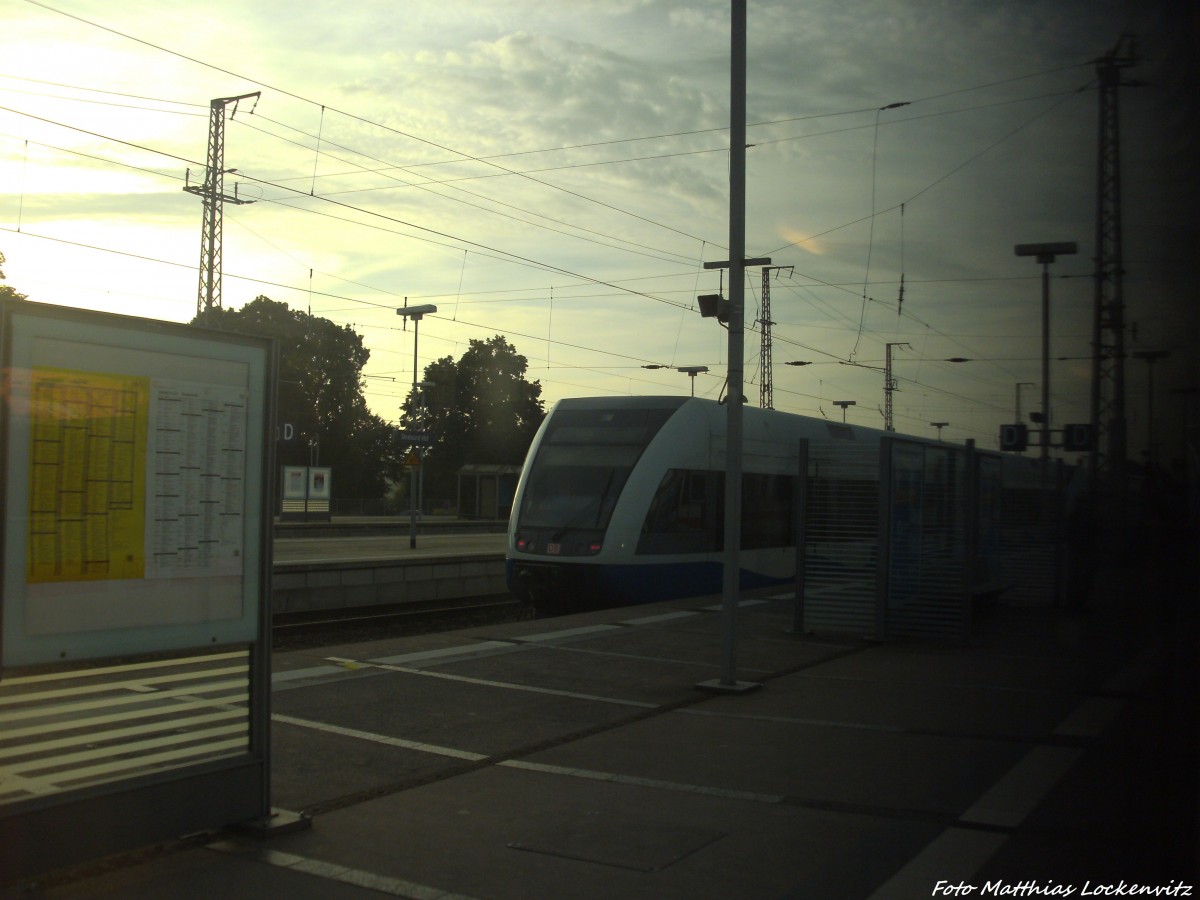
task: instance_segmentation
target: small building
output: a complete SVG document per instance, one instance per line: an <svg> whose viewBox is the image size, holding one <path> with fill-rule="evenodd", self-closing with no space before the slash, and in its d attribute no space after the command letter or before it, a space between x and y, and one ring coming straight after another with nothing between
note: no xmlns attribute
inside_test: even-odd
<svg viewBox="0 0 1200 900"><path fill-rule="evenodd" d="M510 514L516 487L521 470L521 466L493 464L466 464L458 470L457 508L460 518L485 519L507 519Z"/></svg>

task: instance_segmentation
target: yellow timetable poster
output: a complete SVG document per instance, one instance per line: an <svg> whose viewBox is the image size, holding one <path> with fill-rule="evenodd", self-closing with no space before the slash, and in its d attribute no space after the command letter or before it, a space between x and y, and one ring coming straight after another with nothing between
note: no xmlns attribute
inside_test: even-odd
<svg viewBox="0 0 1200 900"><path fill-rule="evenodd" d="M141 579L145 573L145 491L150 379L142 377L35 367L32 373L29 533L27 547L27 581L31 583L110 579Z"/></svg>

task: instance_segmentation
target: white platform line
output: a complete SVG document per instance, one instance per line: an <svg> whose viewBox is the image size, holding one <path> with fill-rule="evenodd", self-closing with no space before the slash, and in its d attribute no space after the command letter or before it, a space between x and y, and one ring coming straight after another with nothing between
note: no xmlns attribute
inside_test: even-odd
<svg viewBox="0 0 1200 900"><path fill-rule="evenodd" d="M543 642L612 632L622 630L621 626L612 624L599 624L517 636L514 640L530 642Z"/></svg>
<svg viewBox="0 0 1200 900"><path fill-rule="evenodd" d="M297 680L325 677L344 674L347 668L341 666L317 666L308 668L273 672L271 677L273 685L279 683L284 683Z"/></svg>
<svg viewBox="0 0 1200 900"><path fill-rule="evenodd" d="M700 613L693 611L675 611L625 620L618 623L625 626L638 626L658 623L686 618L697 617Z"/></svg>
<svg viewBox="0 0 1200 900"><path fill-rule="evenodd" d="M1033 748L1019 762L959 818L963 822L1009 828L1015 828L1025 819L1083 754L1080 749L1042 746Z"/></svg>
<svg viewBox="0 0 1200 900"><path fill-rule="evenodd" d="M763 605L767 605L770 601L766 599L742 599L737 601L736 606L739 608L746 608ZM724 611L724 602L702 607L702 611L715 612Z"/></svg>
<svg viewBox="0 0 1200 900"><path fill-rule="evenodd" d="M1101 690L1107 693L1131 695L1139 691L1151 676L1164 651L1156 641L1153 645L1143 648L1136 657L1115 673L1102 685Z"/></svg>
<svg viewBox="0 0 1200 900"><path fill-rule="evenodd" d="M413 662L436 660L444 660L457 657L473 657L501 650L517 650L524 649L519 644L509 641L489 640L471 644L454 646L424 651L418 651L386 657L371 658L368 662L378 664L389 664L400 665Z"/></svg>
<svg viewBox="0 0 1200 900"><path fill-rule="evenodd" d="M947 829L869 896L868 900L893 900L899 898L932 896L940 882L952 884L969 883L975 874L999 848L1008 837L1001 833L952 827Z"/></svg>
<svg viewBox="0 0 1200 900"><path fill-rule="evenodd" d="M783 795L759 793L631 776L615 773L545 764L520 760L503 760L498 766L546 774L565 776L632 786L645 787L655 789L763 803L777 804L785 801Z"/></svg>
<svg viewBox="0 0 1200 900"><path fill-rule="evenodd" d="M378 669L468 684L553 696L647 709L657 709L659 704L554 689L516 683L477 678L438 671L388 665L376 665Z"/></svg>
<svg viewBox="0 0 1200 900"><path fill-rule="evenodd" d="M882 724L783 716L732 713L709 709L681 708L673 711L675 714L719 718L723 718L829 728L839 728L900 734L906 733L904 727Z"/></svg>
<svg viewBox="0 0 1200 900"><path fill-rule="evenodd" d="M272 720L278 722L386 745L443 756L471 761L480 761L488 758L486 754L482 754L402 739L370 732L279 714L272 714Z"/></svg>
<svg viewBox="0 0 1200 900"><path fill-rule="evenodd" d="M293 870L328 880L366 888L390 896L420 900L474 900L467 895L451 892L401 879L275 850L246 846L230 841L217 841L205 846L212 850L232 854L271 866Z"/></svg>
<svg viewBox="0 0 1200 900"><path fill-rule="evenodd" d="M1126 706L1126 700L1119 698L1098 697L1086 699L1054 729L1053 735L1060 737L1078 737L1091 738L1099 736L1118 716Z"/></svg>

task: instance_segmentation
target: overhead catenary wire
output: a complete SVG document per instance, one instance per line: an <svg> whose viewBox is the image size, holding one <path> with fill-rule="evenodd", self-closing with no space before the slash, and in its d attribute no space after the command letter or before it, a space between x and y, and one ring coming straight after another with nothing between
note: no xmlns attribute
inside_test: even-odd
<svg viewBox="0 0 1200 900"><path fill-rule="evenodd" d="M312 181L313 187L310 187L310 193L314 190L317 182L316 171L316 163L314 160L314 173ZM464 248L458 247L454 249L460 250L463 254L463 268L465 269L466 258L469 251ZM462 300L461 283L462 273L460 270L460 278L459 293L456 299L456 312L457 310L457 302ZM902 305L899 301L897 304L897 312L898 316L902 310ZM687 307L680 305L681 315L684 314L683 310ZM574 277L578 277L587 281L586 276L571 276ZM870 285L869 278L863 280ZM347 208L353 209L356 207L347 206ZM451 235L449 239L454 240L453 235ZM39 4L34 5L45 6L45 4ZM483 252L482 250L478 250L475 252ZM352 301L358 303L360 301L354 300ZM310 281L311 279L311 268L310 270ZM872 299L872 302L879 302ZM324 175L320 176L323 180ZM292 207L296 209L300 207ZM408 225L412 223L404 223ZM946 92L949 93L956 93L954 92ZM903 279L903 272L902 277Z"/></svg>
<svg viewBox="0 0 1200 900"><path fill-rule="evenodd" d="M246 76L97 22L52 6L40 0L24 0L26 2L50 12L65 16L115 35L211 69L250 81L263 87L305 103L320 105L316 101L258 79ZM660 226L698 241L703 239L660 223L655 223L636 214L547 182L533 178L529 174L509 169L483 157L477 156L344 111L331 108L336 112L358 122L389 131L430 145L473 161L493 166L507 173L528 179L547 188L558 190L579 198ZM923 99L928 100L1033 77L1075 67L1071 66L1049 70L1039 73L990 82L986 85L943 92Z"/></svg>

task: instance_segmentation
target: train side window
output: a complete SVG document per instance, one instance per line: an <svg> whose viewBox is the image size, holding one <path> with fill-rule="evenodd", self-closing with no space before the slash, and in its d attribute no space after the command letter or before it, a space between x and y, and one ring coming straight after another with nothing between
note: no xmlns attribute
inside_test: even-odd
<svg viewBox="0 0 1200 900"><path fill-rule="evenodd" d="M723 547L724 474L719 472L672 469L665 474L649 506L637 547L637 554L659 554L719 552ZM746 473L743 478L741 545L746 549L789 547L793 545L793 477L780 474Z"/></svg>
<svg viewBox="0 0 1200 900"><path fill-rule="evenodd" d="M746 549L761 549L793 546L793 477L780 474L746 473L743 478L741 535L742 547Z"/></svg>
<svg viewBox="0 0 1200 900"><path fill-rule="evenodd" d="M637 554L697 553L719 550L720 494L718 483L719 473L691 470L672 469L666 472L650 504L639 538Z"/></svg>

